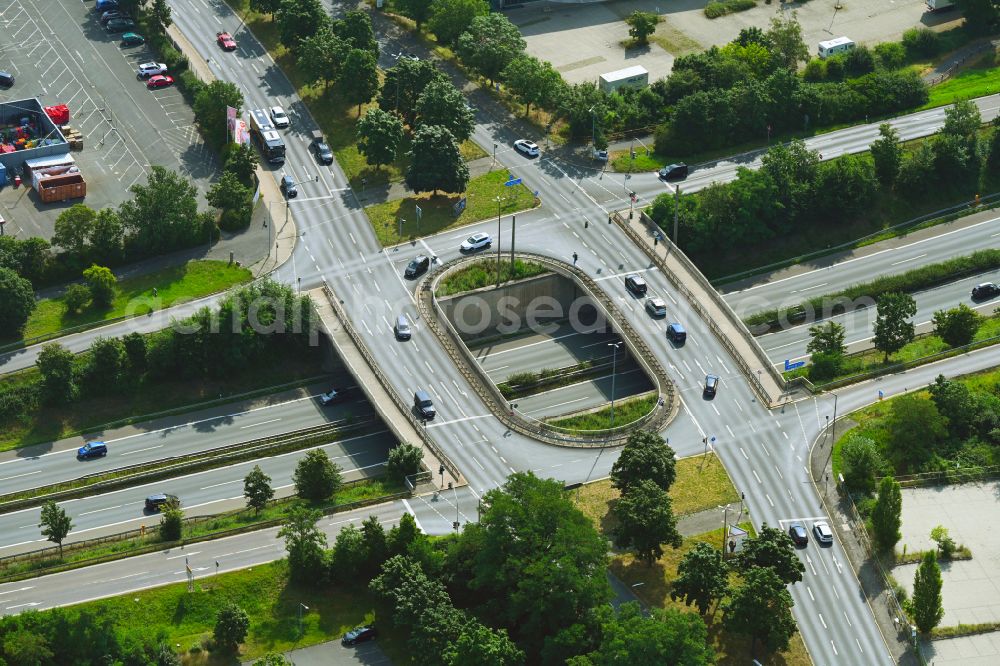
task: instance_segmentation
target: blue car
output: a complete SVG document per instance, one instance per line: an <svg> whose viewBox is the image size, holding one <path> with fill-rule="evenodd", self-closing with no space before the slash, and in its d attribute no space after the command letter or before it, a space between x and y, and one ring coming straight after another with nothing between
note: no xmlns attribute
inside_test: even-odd
<svg viewBox="0 0 1000 666"><path fill-rule="evenodd" d="M107 446L104 442L94 441L90 441L78 449L77 457L81 459L86 459L106 456L108 451Z"/></svg>

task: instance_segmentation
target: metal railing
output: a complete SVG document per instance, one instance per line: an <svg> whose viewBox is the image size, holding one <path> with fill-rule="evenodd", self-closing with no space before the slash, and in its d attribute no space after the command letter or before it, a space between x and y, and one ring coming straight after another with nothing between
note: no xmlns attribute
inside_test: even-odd
<svg viewBox="0 0 1000 666"><path fill-rule="evenodd" d="M368 349L362 338L358 333L338 300L328 285L324 283L323 289L331 306L354 344L385 391L390 397L401 414L409 422L423 442L434 454L456 480L462 477L457 467L439 446L432 439L414 416L406 403L400 398L388 377L382 372L377 362Z"/></svg>
<svg viewBox="0 0 1000 666"><path fill-rule="evenodd" d="M519 252L519 258L527 259L545 266L551 271L578 283L602 310L607 320L619 328L632 356L653 381L662 403L635 421L608 429L596 431L582 431L560 427L530 417L516 410L492 381L483 376L475 359L448 318L441 309L435 295L437 284L450 273L469 263L481 260L477 258L459 259L445 264L434 273L424 278L418 289L418 305L427 324L438 338L468 382L494 414L507 428L533 438L557 445L584 447L601 447L621 443L636 428L646 426L658 430L675 415L679 407L672 382L650 349L624 318L618 315L617 308L595 281L578 269L545 256Z"/></svg>

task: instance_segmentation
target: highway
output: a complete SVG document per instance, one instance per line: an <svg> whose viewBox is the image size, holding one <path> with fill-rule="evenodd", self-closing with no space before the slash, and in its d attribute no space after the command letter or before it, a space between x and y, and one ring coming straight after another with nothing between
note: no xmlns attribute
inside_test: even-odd
<svg viewBox="0 0 1000 666"><path fill-rule="evenodd" d="M427 253L445 260L455 257L459 240L478 230L496 231L495 220L394 248L381 249L339 166L318 167L305 148L314 123L280 71L224 5L173 0L174 20L207 59L216 74L241 86L250 109L281 104L292 116L292 128L285 133L289 157L282 170L300 182L300 197L290 203L300 236L293 258L277 272L277 279L306 288L325 282L332 287L397 392L407 401L415 388L428 388L434 396L439 416L427 429L468 477L470 502L516 469L529 469L570 482L606 475L615 452L552 448L505 431L480 402L418 319L411 342L395 342L389 322L402 311L416 321L411 284L401 279L403 265L416 253ZM687 302L673 297L667 279L651 266L647 257L606 223L608 209L627 206L625 177L607 175L544 155L535 161L509 152L500 154L505 165L541 196L543 207L517 217L518 248L570 261L573 252L579 252L579 266L598 281L675 379L683 406L681 416L664 432L680 455L701 451L703 436L709 439L752 507L755 522L786 525L789 520L810 520L822 514L815 491L806 481L804 458L822 423L829 399L812 400L772 412L761 407L725 352ZM847 562L837 544L831 549L799 551L807 561L807 580L791 587L799 626L816 663L888 663L890 659L855 580L839 563ZM666 343L664 323L648 319L639 301L626 294L621 278L630 271L642 272L653 294L667 299L670 321L681 321L689 331L689 343L679 348ZM479 90L469 97L477 112L476 142L506 146L523 134L504 115L495 112L489 96ZM874 125L819 136L806 142L829 156L861 149L876 135ZM933 132L944 116L940 109L897 120L905 138ZM684 186L686 192L735 173L739 158L695 172ZM651 174L637 174L627 183L644 200L668 188ZM216 49L214 31L233 31L241 48L226 55ZM708 371L723 377L719 395L713 401L701 397L701 384ZM496 248L505 249L512 222L505 218ZM915 380L921 372L912 371L902 379L884 379L882 387ZM872 387L856 386L860 403L872 401ZM986 117L996 116L996 97L980 102L988 107ZM961 368L968 355L937 370ZM431 512L445 523L443 512L435 506ZM384 48L382 65L392 64ZM7 524L0 532L7 535L15 526ZM976 362L996 357L975 355ZM30 349L18 357L31 358Z"/></svg>

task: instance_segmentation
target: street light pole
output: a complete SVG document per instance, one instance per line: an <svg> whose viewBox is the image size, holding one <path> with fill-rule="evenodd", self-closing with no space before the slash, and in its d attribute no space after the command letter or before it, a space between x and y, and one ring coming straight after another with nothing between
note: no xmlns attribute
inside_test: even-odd
<svg viewBox="0 0 1000 666"><path fill-rule="evenodd" d="M511 266L511 276L514 277L515 253L515 243L516 221L516 216L512 216L512 224L511 247L511 252L510 250L511 258L510 262Z"/></svg>
<svg viewBox="0 0 1000 666"><path fill-rule="evenodd" d="M496 199L498 206L498 214L497 253L497 278L496 287L499 288L501 281L501 245L500 241L501 227L501 206L502 198L498 195Z"/></svg>
<svg viewBox="0 0 1000 666"><path fill-rule="evenodd" d="M309 610L309 607L304 604L300 602L298 606L298 621L299 635L303 636L302 617L302 613L303 609L307 611Z"/></svg>
<svg viewBox="0 0 1000 666"><path fill-rule="evenodd" d="M675 189L675 209L674 213L673 236L672 242L679 248L678 226L680 199L680 186L678 185Z"/></svg>
<svg viewBox="0 0 1000 666"><path fill-rule="evenodd" d="M620 341L615 343L608 343L608 346L613 347L613 365L612 378L611 395L610 418L610 429L614 429L614 410L615 390L616 368L616 359L618 347L623 343Z"/></svg>

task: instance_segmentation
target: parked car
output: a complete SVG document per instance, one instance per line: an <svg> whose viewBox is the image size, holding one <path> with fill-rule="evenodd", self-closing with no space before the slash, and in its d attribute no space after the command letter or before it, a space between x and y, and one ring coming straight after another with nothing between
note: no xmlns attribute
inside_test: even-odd
<svg viewBox="0 0 1000 666"><path fill-rule="evenodd" d="M428 257L424 255L417 255L407 266L404 272L404 276L407 278L414 278L422 274L428 270L430 263L430 261Z"/></svg>
<svg viewBox="0 0 1000 666"><path fill-rule="evenodd" d="M646 294L647 290L647 285L643 279L636 274L630 274L625 277L625 286L630 292L637 296L642 296Z"/></svg>
<svg viewBox="0 0 1000 666"><path fill-rule="evenodd" d="M333 388L326 393L325 393L320 396L320 402L325 406L342 402L348 398L349 394L348 390L344 388Z"/></svg>
<svg viewBox="0 0 1000 666"><path fill-rule="evenodd" d="M137 78L148 78L155 75L165 74L168 69L165 63L147 62L139 65L137 71Z"/></svg>
<svg viewBox="0 0 1000 666"><path fill-rule="evenodd" d="M976 300L985 300L1000 295L1000 287L994 283L982 283L972 288L972 298Z"/></svg>
<svg viewBox="0 0 1000 666"><path fill-rule="evenodd" d="M142 45L146 42L143 36L133 32L127 32L122 35L120 46L126 47Z"/></svg>
<svg viewBox="0 0 1000 666"><path fill-rule="evenodd" d="M662 167L658 173L660 178L667 180L676 180L686 178L689 172L689 166L683 163L678 163Z"/></svg>
<svg viewBox="0 0 1000 666"><path fill-rule="evenodd" d="M374 640L376 636L376 629L374 625L363 625L355 628L346 633L342 639L342 645L347 646L352 646L358 643Z"/></svg>
<svg viewBox="0 0 1000 666"><path fill-rule="evenodd" d="M705 379L705 383L703 393L706 396L713 397L716 395L720 379L718 376L708 374Z"/></svg>
<svg viewBox="0 0 1000 666"><path fill-rule="evenodd" d="M174 81L173 77L166 75L156 75L149 78L146 85L148 89L156 89L168 87L173 85Z"/></svg>
<svg viewBox="0 0 1000 666"><path fill-rule="evenodd" d="M796 546L805 546L808 542L808 535L804 526L799 522L793 522L790 526L788 532Z"/></svg>
<svg viewBox="0 0 1000 666"><path fill-rule="evenodd" d="M108 451L107 446L104 442L98 441L89 441L83 447L78 448L77 457L81 459L87 459L106 456Z"/></svg>
<svg viewBox="0 0 1000 666"><path fill-rule="evenodd" d="M686 330L678 323L671 323L667 328L666 335L672 342L678 345L683 344L686 340Z"/></svg>
<svg viewBox="0 0 1000 666"><path fill-rule="evenodd" d="M163 506L169 503L175 503L179 505L179 498L171 494L160 493L148 496L145 500L145 510L152 512L156 512L161 510Z"/></svg>
<svg viewBox="0 0 1000 666"><path fill-rule="evenodd" d="M110 33L120 33L132 30L136 25L132 19L126 18L114 18L105 23L105 30Z"/></svg>
<svg viewBox="0 0 1000 666"><path fill-rule="evenodd" d="M9 88L13 86L15 82L15 77L8 72L4 71L0 71L0 87Z"/></svg>
<svg viewBox="0 0 1000 666"><path fill-rule="evenodd" d="M492 242L491 236L488 233L480 232L471 236L460 245L460 250L463 252L471 252L490 247Z"/></svg>
<svg viewBox="0 0 1000 666"><path fill-rule="evenodd" d="M827 522L821 521L814 523L813 528L814 534L818 542L822 544L831 544L833 541L833 533Z"/></svg>
<svg viewBox="0 0 1000 666"><path fill-rule="evenodd" d="M428 392L421 389L414 392L414 407L421 418L427 420L433 420L437 414L431 398Z"/></svg>
<svg viewBox="0 0 1000 666"><path fill-rule="evenodd" d="M666 314L666 305L662 298L653 297L646 300L645 306L646 311L653 317L664 317Z"/></svg>
<svg viewBox="0 0 1000 666"><path fill-rule="evenodd" d="M290 121L283 109L279 106L274 106L270 108L270 116L276 128L286 128L290 126Z"/></svg>
<svg viewBox="0 0 1000 666"><path fill-rule="evenodd" d="M395 335L398 340L409 340L411 337L411 328L408 319L404 314L400 314L396 319L396 322L394 328Z"/></svg>
<svg viewBox="0 0 1000 666"><path fill-rule="evenodd" d="M609 155L608 150L604 149L593 149L593 155L594 159L600 161L606 161L609 159Z"/></svg>
<svg viewBox="0 0 1000 666"><path fill-rule="evenodd" d="M314 138L310 146L310 148L315 155L317 160L322 164L327 165L332 164L333 160L333 154L331 149L327 143L323 140L322 135Z"/></svg>
<svg viewBox="0 0 1000 666"><path fill-rule="evenodd" d="M236 43L232 36L227 32L217 32L217 43L224 51L234 51L237 47Z"/></svg>
<svg viewBox="0 0 1000 666"><path fill-rule="evenodd" d="M102 25L106 25L108 21L114 18L130 18L126 14L118 10L109 10L111 11L106 11L100 15L99 21Z"/></svg>
<svg viewBox="0 0 1000 666"><path fill-rule="evenodd" d="M119 9L119 4L117 0L96 0L93 11L99 14L107 11Z"/></svg>
<svg viewBox="0 0 1000 666"><path fill-rule="evenodd" d="M281 191L287 199L296 198L298 193L296 184L293 178L288 175L283 175L281 179L280 186Z"/></svg>
<svg viewBox="0 0 1000 666"><path fill-rule="evenodd" d="M517 151L529 157L536 157L540 155L540 150L537 144L531 141L523 139L520 139L515 141L513 145Z"/></svg>

